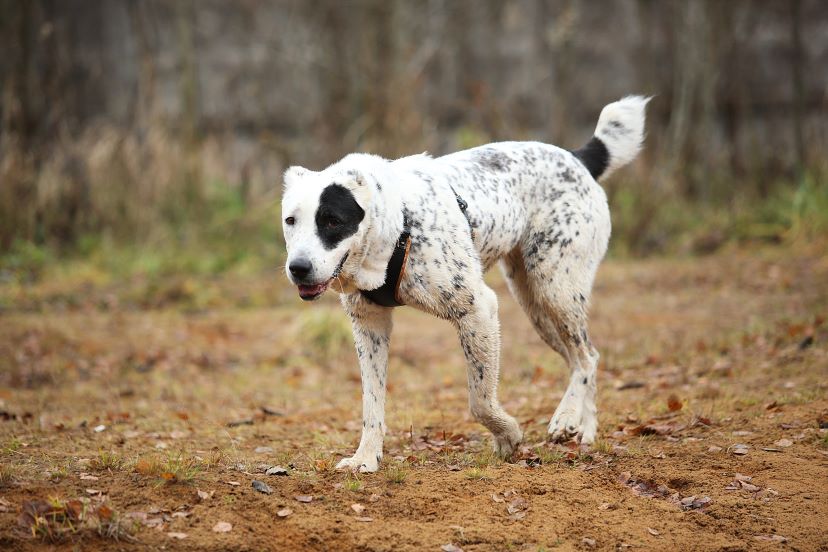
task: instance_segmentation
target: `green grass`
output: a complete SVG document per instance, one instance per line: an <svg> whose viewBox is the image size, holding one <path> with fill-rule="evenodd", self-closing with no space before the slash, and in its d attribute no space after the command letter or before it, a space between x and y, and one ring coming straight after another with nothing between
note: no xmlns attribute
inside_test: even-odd
<svg viewBox="0 0 828 552"><path fill-rule="evenodd" d="M353 473L348 473L343 483L343 489L350 492L358 492L362 489L363 485L361 480L357 474Z"/></svg>

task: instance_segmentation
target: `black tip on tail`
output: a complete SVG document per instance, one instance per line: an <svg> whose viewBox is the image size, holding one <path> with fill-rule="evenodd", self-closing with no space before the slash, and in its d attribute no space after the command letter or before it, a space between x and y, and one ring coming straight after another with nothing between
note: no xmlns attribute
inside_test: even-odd
<svg viewBox="0 0 828 552"><path fill-rule="evenodd" d="M579 159L588 170L593 178L597 179L604 173L608 166L609 162L609 151L603 142L598 138L594 136L582 148L572 151L573 155Z"/></svg>

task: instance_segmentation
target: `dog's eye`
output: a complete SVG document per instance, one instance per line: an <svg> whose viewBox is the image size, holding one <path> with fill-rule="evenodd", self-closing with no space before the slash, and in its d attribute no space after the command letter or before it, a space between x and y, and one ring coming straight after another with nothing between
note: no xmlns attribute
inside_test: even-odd
<svg viewBox="0 0 828 552"><path fill-rule="evenodd" d="M290 226L294 225L295 221L295 218L293 217L287 217L285 220L285 224L289 225Z"/></svg>
<svg viewBox="0 0 828 552"><path fill-rule="evenodd" d="M341 223L341 221L335 217L326 217L323 222L325 226L329 228L333 228L339 226Z"/></svg>

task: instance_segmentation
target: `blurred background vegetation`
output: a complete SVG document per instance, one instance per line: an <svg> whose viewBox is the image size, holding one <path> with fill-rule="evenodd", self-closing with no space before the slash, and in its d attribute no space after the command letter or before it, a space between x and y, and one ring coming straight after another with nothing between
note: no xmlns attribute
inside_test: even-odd
<svg viewBox="0 0 828 552"><path fill-rule="evenodd" d="M603 105L629 93L651 94L646 149L640 161L606 183L614 220L612 255L705 254L731 243L810 240L828 233L828 2L821 0L608 0L599 3L573 0L243 0L0 0L0 278L17 282L36 280L47 267L80 262L110 276L275 272L283 256L278 207L283 169L294 163L320 169L351 151L368 151L391 157L424 151L437 155L500 139L539 140L574 149L588 139ZM186 278L168 293L187 293Z"/></svg>

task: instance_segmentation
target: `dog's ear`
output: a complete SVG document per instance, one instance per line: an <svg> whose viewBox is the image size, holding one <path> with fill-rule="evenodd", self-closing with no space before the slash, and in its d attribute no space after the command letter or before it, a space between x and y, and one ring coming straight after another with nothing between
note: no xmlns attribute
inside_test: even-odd
<svg viewBox="0 0 828 552"><path fill-rule="evenodd" d="M308 170L300 166L291 166L284 172L283 179L283 189L286 190L288 189L303 176L309 172Z"/></svg>
<svg viewBox="0 0 828 552"><path fill-rule="evenodd" d="M345 184L345 187L352 191L356 191L366 186L367 182L365 175L361 172L354 169L352 169L347 172L347 180Z"/></svg>
<svg viewBox="0 0 828 552"><path fill-rule="evenodd" d="M370 202L371 194L371 187L368 185L369 181L363 173L357 170L349 170L347 174L347 180L343 183L345 188L351 192L359 205L365 210Z"/></svg>

